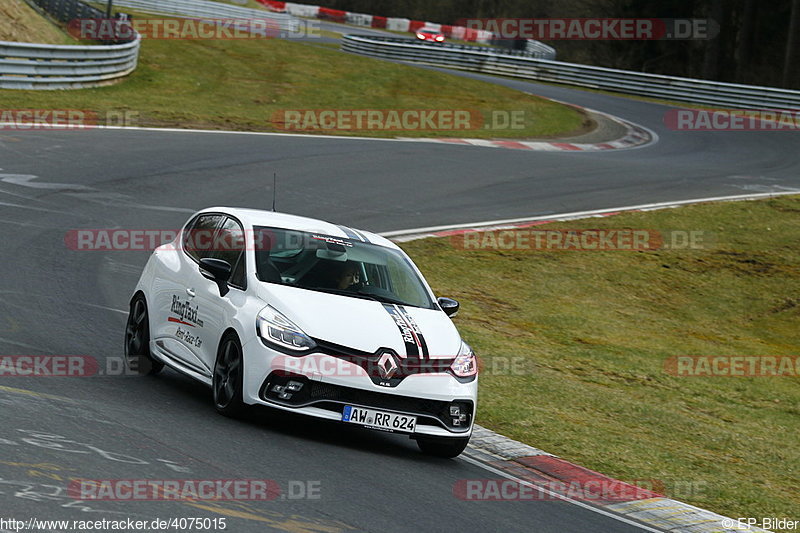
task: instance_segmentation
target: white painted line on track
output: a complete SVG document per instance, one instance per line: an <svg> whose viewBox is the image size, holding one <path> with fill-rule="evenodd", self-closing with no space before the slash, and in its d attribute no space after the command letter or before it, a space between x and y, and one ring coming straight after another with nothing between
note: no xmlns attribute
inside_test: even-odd
<svg viewBox="0 0 800 533"><path fill-rule="evenodd" d="M63 125L48 125L36 130L20 130L23 132L55 130L76 131L109 130L122 130L156 132L179 133L219 134L232 135L268 136L279 137L291 137L312 138L332 140L358 140L398 142L410 142L406 139L390 138L366 137L292 133L270 132L257 132L226 130L216 130L181 128L168 128L146 127L124 126L96 126L78 127ZM7 126L14 126L14 124L0 122L0 128Z"/></svg>
<svg viewBox="0 0 800 533"><path fill-rule="evenodd" d="M50 229L52 227L50 226L41 225L28 222L17 221L2 219L0 219L0 224L8 224L20 226L25 227L33 227L46 229Z"/></svg>
<svg viewBox="0 0 800 533"><path fill-rule="evenodd" d="M388 238L410 235L432 233L443 231L474 228L489 227L507 225L545 220L552 220L578 218L586 218L621 211L654 210L706 202L748 200L752 200L787 195L799 195L800 191L782 191L775 192L713 197L654 203L575 212L508 219L504 219L449 225L435 226L385 232L380 233L381 236Z"/></svg>
<svg viewBox="0 0 800 533"><path fill-rule="evenodd" d="M50 209L28 206L17 204L10 203L6 202L0 202L0 206L12 207L22 209L59 214L74 215L75 213L68 212Z"/></svg>
<svg viewBox="0 0 800 533"><path fill-rule="evenodd" d="M80 303L85 306L99 309L106 310L126 315L130 312L126 310L122 310L110 307L84 302Z"/></svg>
<svg viewBox="0 0 800 533"><path fill-rule="evenodd" d="M72 190L81 191L94 189L83 185L75 184L54 183L40 182L41 181L33 182L40 176L28 174L0 174L0 181L30 188L38 189L57 190Z"/></svg>

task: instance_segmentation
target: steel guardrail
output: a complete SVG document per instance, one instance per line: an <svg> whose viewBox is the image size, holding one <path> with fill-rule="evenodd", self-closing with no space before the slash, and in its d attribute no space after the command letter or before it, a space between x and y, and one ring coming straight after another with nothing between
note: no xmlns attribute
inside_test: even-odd
<svg viewBox="0 0 800 533"><path fill-rule="evenodd" d="M9 89L74 89L100 86L112 83L134 71L137 65L141 39L138 35L132 40L120 43L97 45L59 45L0 41L0 88ZM64 22L77 18L104 18L104 13L78 0L33 0L33 5L45 11L54 19Z"/></svg>
<svg viewBox="0 0 800 533"><path fill-rule="evenodd" d="M344 51L386 59L415 62L431 65L496 75L578 86L621 93L713 106L721 106L734 108L800 110L800 91L759 86L753 86L629 71L548 60L484 47L441 44L425 44L409 39L349 34L342 38L342 47Z"/></svg>
<svg viewBox="0 0 800 533"><path fill-rule="evenodd" d="M80 46L76 45L51 45L0 41L0 88L13 89L71 89L93 87L108 84L133 72L137 66L140 37L132 42L116 45Z"/></svg>

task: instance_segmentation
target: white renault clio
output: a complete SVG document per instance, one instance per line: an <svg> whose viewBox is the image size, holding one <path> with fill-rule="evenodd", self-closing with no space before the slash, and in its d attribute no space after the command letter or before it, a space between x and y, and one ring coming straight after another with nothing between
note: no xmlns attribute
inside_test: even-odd
<svg viewBox="0 0 800 533"><path fill-rule="evenodd" d="M477 402L477 359L449 319L459 310L456 300L435 297L416 266L398 246L379 235L317 220L265 211L234 208L209 208L193 215L174 242L156 248L143 271L131 301L125 336L125 353L129 366L145 373L157 373L166 365L212 387L215 406L220 413L236 416L248 405L261 405L378 430L408 434L425 453L453 458L464 450L472 432Z"/></svg>

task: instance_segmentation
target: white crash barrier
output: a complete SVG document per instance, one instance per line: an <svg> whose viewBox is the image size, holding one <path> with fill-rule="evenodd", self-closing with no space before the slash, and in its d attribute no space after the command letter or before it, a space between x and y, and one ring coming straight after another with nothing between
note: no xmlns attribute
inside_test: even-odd
<svg viewBox="0 0 800 533"><path fill-rule="evenodd" d="M405 18L388 18L387 21L386 29L393 31L409 32L410 20Z"/></svg>
<svg viewBox="0 0 800 533"><path fill-rule="evenodd" d="M286 12L291 15L303 17L317 17L319 10L319 6L306 5L287 2L286 5Z"/></svg>

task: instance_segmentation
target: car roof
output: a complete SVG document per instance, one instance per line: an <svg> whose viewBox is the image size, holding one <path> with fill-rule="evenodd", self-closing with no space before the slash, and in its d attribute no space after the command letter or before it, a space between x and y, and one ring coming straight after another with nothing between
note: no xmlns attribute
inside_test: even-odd
<svg viewBox="0 0 800 533"><path fill-rule="evenodd" d="M225 207L212 207L201 210L197 214L210 212L228 214L238 219L245 227L260 226L275 228L295 230L312 233L316 233L354 240L361 240L362 236L368 243L395 249L400 249L395 243L375 233L332 223L316 219L283 213L247 208Z"/></svg>

